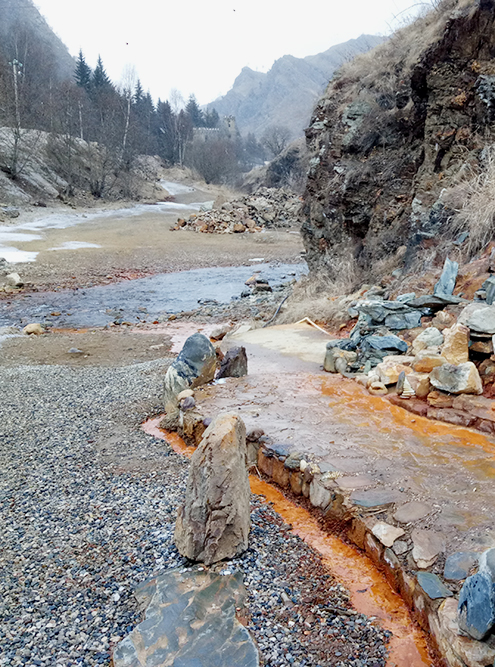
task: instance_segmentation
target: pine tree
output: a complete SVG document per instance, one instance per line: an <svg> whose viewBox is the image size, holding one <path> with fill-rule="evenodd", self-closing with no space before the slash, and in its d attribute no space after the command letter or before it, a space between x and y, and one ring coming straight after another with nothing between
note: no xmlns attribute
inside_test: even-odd
<svg viewBox="0 0 495 667"><path fill-rule="evenodd" d="M218 128L220 124L220 118L218 113L214 107L211 111L208 107L204 115L204 123L205 127L210 128Z"/></svg>
<svg viewBox="0 0 495 667"><path fill-rule="evenodd" d="M187 103L185 110L189 117L191 121L193 127L204 127L205 123L203 113L198 104L194 95L191 95Z"/></svg>
<svg viewBox="0 0 495 667"><path fill-rule="evenodd" d="M87 64L84 57L82 50L80 50L78 58L74 75L75 80L77 85L83 88L88 92L91 86L92 77L92 73L91 69Z"/></svg>
<svg viewBox="0 0 495 667"><path fill-rule="evenodd" d="M101 56L98 56L97 64L92 76L92 87L95 89L109 88L113 86L104 68L102 61Z"/></svg>
<svg viewBox="0 0 495 667"><path fill-rule="evenodd" d="M139 106L139 104L143 101L144 95L144 91L141 84L140 80L138 78L135 88L133 99L135 105Z"/></svg>

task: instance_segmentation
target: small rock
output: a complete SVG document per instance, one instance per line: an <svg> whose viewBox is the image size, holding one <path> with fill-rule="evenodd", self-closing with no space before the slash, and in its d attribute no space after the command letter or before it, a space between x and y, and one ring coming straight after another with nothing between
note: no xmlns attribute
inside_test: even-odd
<svg viewBox="0 0 495 667"><path fill-rule="evenodd" d="M472 552L457 552L450 555L446 560L443 575L446 580L455 581L459 581L467 577L471 568L474 566L478 559L480 553Z"/></svg>
<svg viewBox="0 0 495 667"><path fill-rule="evenodd" d="M375 381L370 384L368 388L369 393L376 396L383 396L388 395L388 391L386 386L381 382L377 381Z"/></svg>
<svg viewBox="0 0 495 667"><path fill-rule="evenodd" d="M453 593L448 589L438 576L430 572L418 572L416 574L418 583L423 590L428 596L432 600L449 597L452 597Z"/></svg>
<svg viewBox="0 0 495 667"><path fill-rule="evenodd" d="M452 295L454 290L458 271L458 262L452 261L447 257L445 260L443 270L440 279L436 284L434 288L434 296L448 296Z"/></svg>
<svg viewBox="0 0 495 667"><path fill-rule="evenodd" d="M469 329L461 324L456 324L451 327L444 329L443 334L445 339L441 351L442 356L451 364L458 365L469 361Z"/></svg>
<svg viewBox="0 0 495 667"><path fill-rule="evenodd" d="M431 511L431 507L424 503L417 501L412 501L401 506L397 509L394 515L394 519L400 523L408 523L417 521L428 515Z"/></svg>
<svg viewBox="0 0 495 667"><path fill-rule="evenodd" d="M375 535L383 545L387 547L391 547L397 539L405 534L405 531L402 529L394 526L385 522L378 522L373 526L372 531L373 535Z"/></svg>
<svg viewBox="0 0 495 667"><path fill-rule="evenodd" d="M83 351L77 348L70 348L68 351L69 354L83 354Z"/></svg>
<svg viewBox="0 0 495 667"><path fill-rule="evenodd" d="M444 341L444 336L437 328L432 326L426 329L416 337L413 343L412 347L415 354L420 351L427 348L440 346Z"/></svg>
<svg viewBox="0 0 495 667"><path fill-rule="evenodd" d="M447 360L440 354L427 349L419 351L413 364L413 370L420 373L430 373L435 368L443 365L447 363Z"/></svg>
<svg viewBox="0 0 495 667"><path fill-rule="evenodd" d="M44 333L44 330L42 326L38 323L31 323L24 327L23 332L23 334L30 335L40 335Z"/></svg>
<svg viewBox="0 0 495 667"><path fill-rule="evenodd" d="M422 569L426 569L434 563L444 548L443 536L428 530L414 529L411 535L413 542L413 549L412 556L418 568Z"/></svg>
<svg viewBox="0 0 495 667"><path fill-rule="evenodd" d="M18 273L12 272L14 273L9 273L6 277L7 284L12 287L20 288L24 284L20 277Z"/></svg>
<svg viewBox="0 0 495 667"><path fill-rule="evenodd" d="M194 391L191 389L187 389L180 392L177 396L177 400L180 401L186 398L190 397L194 397Z"/></svg>

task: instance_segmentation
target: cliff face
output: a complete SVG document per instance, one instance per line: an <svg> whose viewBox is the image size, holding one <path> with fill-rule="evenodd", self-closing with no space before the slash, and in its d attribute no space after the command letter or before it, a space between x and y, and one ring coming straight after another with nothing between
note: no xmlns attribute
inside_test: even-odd
<svg viewBox="0 0 495 667"><path fill-rule="evenodd" d="M313 107L335 70L347 60L360 53L364 53L384 40L379 37L362 34L359 38L334 46L322 53L304 58L297 58L287 55L277 60L268 73L255 72L246 66L236 79L231 90L224 96L210 103L222 116L234 115L239 129L244 133L252 132L259 137L266 128L272 125L283 125L290 129L294 138L303 135L304 128L309 121Z"/></svg>
<svg viewBox="0 0 495 667"><path fill-rule="evenodd" d="M367 271L396 253L397 265L407 264L419 249L433 246L441 235L447 233L452 212L447 194L469 173L476 173L483 158L483 150L495 136L495 1L450 0L369 53L346 66L330 84L315 109L306 136L311 158L304 204L305 221L302 230L310 270L336 277L336 257L350 249L358 266Z"/></svg>

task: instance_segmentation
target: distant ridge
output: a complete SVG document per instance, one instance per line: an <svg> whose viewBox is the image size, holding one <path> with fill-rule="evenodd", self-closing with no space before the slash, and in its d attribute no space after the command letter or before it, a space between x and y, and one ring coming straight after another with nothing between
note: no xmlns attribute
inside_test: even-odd
<svg viewBox="0 0 495 667"><path fill-rule="evenodd" d="M276 61L267 73L256 72L248 67L244 67L228 93L212 102L209 106L214 107L221 116L233 115L242 134L253 132L257 137L261 136L266 128L273 125L283 125L290 129L294 138L302 136L304 128L308 125L313 108L335 71L345 62L383 42L385 38L369 35L362 35L358 38L330 47L327 51L300 59L287 54Z"/></svg>

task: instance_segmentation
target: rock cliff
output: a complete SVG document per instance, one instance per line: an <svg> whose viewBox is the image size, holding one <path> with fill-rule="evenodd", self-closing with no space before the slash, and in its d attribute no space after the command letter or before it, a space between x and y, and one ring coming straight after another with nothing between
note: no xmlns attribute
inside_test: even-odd
<svg viewBox="0 0 495 667"><path fill-rule="evenodd" d="M487 146L494 141L495 91L495 1L445 0L429 13L395 35L390 40L345 66L333 79L315 109L306 135L311 157L305 196L303 234L310 270L335 279L341 268L338 257L348 256L365 274L386 266L389 270L410 264L419 249L431 248L452 231L449 227L455 209L463 204L455 201L456 188L469 176L477 175L483 167Z"/></svg>

